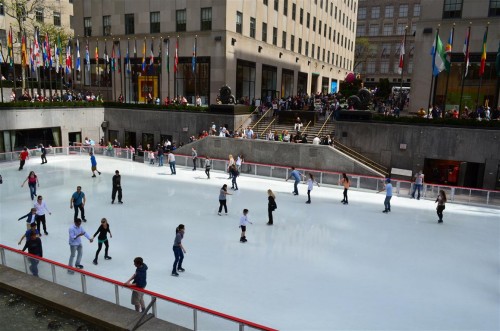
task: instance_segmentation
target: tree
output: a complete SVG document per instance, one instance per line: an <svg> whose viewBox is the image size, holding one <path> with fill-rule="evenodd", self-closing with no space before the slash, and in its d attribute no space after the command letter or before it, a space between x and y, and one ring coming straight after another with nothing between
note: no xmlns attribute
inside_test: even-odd
<svg viewBox="0 0 500 331"><path fill-rule="evenodd" d="M370 55L370 43L368 39L364 37L356 37L355 53L353 71L353 72L357 72L356 70L361 64L366 63L366 62Z"/></svg>

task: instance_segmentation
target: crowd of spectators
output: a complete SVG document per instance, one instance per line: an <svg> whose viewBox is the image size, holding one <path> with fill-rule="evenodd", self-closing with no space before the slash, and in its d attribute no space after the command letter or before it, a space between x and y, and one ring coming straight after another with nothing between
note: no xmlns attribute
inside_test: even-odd
<svg viewBox="0 0 500 331"><path fill-rule="evenodd" d="M53 90L52 92L44 90L44 94L40 93L36 90L33 91L33 95L31 95L29 89L25 89L23 93L19 96L16 95L15 89L12 90L10 97L11 102L19 101L38 102L70 102L75 101L88 102L103 101L102 95L100 93L96 95L91 91L77 91L69 89L63 90L62 95L59 94L59 90Z"/></svg>

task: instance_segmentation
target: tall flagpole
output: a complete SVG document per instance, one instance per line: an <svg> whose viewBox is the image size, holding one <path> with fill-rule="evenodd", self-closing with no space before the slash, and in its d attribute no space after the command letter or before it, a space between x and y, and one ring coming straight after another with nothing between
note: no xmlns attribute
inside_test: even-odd
<svg viewBox="0 0 500 331"><path fill-rule="evenodd" d="M193 58L194 63L193 64L193 70L195 81L195 88L194 103L196 106L197 94L197 72L196 68L197 64L197 35L195 35L194 50Z"/></svg>
<svg viewBox="0 0 500 331"><path fill-rule="evenodd" d="M166 50L167 64L166 62L167 70L167 96L170 101L170 66L169 68L170 62L169 50L170 46L170 36L167 36L167 43Z"/></svg>
<svg viewBox="0 0 500 331"><path fill-rule="evenodd" d="M116 68L116 60L114 52L115 42L114 37L112 40L112 60L113 62L111 67L112 73L112 77L113 77L112 81L113 95L113 102L116 102L117 98L116 93L116 74L115 76Z"/></svg>
<svg viewBox="0 0 500 331"><path fill-rule="evenodd" d="M160 106L162 103L162 99L163 101L162 94L162 86L161 82L162 74L161 65L162 67L162 60L163 40L163 36L160 36L159 48L158 65L157 75L158 85L158 96L160 100Z"/></svg>
<svg viewBox="0 0 500 331"><path fill-rule="evenodd" d="M439 34L439 30L440 24L438 24L438 28L436 30L436 35L434 38L433 48L432 61L432 69L431 84L429 94L428 104L427 111L427 116L429 119L430 111L430 107L431 107L433 103L433 99L432 99L434 83L435 79L434 70L435 58L437 50L437 43Z"/></svg>
<svg viewBox="0 0 500 331"><path fill-rule="evenodd" d="M464 55L464 68L462 78L461 92L460 97L459 108L460 108L459 113L461 116L462 110L463 112L462 104L464 87L464 83L468 69L469 61L468 57L469 55L469 50L470 38L471 26L472 22L470 22L469 25L467 32L466 39L466 47Z"/></svg>
<svg viewBox="0 0 500 331"><path fill-rule="evenodd" d="M119 57L118 62L119 70L120 88L120 92L123 96L123 71L121 67L122 63L121 58L121 38L119 38L118 41L118 47L119 53L118 51ZM116 68L116 63L115 66Z"/></svg>
<svg viewBox="0 0 500 331"><path fill-rule="evenodd" d="M402 112L404 107L403 94L402 90L403 84L404 64L405 53L406 41L407 32L408 26L405 26L404 33L404 37L400 50L400 67L401 72L400 75L400 91L399 95L400 111Z"/></svg>
<svg viewBox="0 0 500 331"><path fill-rule="evenodd" d="M489 23L488 21L483 41L482 48L482 56L481 54L482 58L484 53L485 59L481 58L481 63L486 62L487 53L486 46L488 31L489 27ZM479 104L479 100L480 90L482 86L482 78L484 74L484 69L481 65L480 71L479 69L480 81L478 87L476 101L476 111L478 108Z"/></svg>
<svg viewBox="0 0 500 331"><path fill-rule="evenodd" d="M453 27L451 33L451 35L448 41L449 46L450 44L449 55L450 69L448 70L447 75L445 91L444 96L444 105L442 115L444 118L444 112L446 109L447 98L449 83L449 79L452 67L452 54L454 39L455 22L454 24L453 22Z"/></svg>

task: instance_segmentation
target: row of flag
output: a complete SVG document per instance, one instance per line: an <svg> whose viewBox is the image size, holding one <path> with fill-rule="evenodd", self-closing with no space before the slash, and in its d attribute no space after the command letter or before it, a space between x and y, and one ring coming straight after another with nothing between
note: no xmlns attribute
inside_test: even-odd
<svg viewBox="0 0 500 331"><path fill-rule="evenodd" d="M431 51L431 56L433 57L432 64L433 75L437 76L440 72L444 71L450 72L451 56L454 38L454 28L452 28L445 47L439 36L439 30L437 30L435 39ZM463 49L465 67L464 78L468 75L468 71L470 64L470 41L471 27L469 26L466 31ZM488 27L486 27L483 38L479 71L479 77L483 76L485 69L487 50Z"/></svg>
<svg viewBox="0 0 500 331"><path fill-rule="evenodd" d="M63 48L59 35L56 42L51 46L50 39L48 33L45 34L45 38L41 38L38 29L36 29L33 40L29 47L29 55L26 35L22 35L21 50L21 62L22 66L30 66L33 73L39 68L50 68L54 67L57 73L63 69ZM111 55L108 53L107 44L105 41L103 57L106 71L117 71L121 74L121 48L119 43L115 50L115 42L112 43ZM75 49L76 61L73 67L72 39L69 39L65 47L65 60L64 67L66 74L70 74L73 68L77 71L81 71L80 44L79 39L76 40L76 49ZM149 53L147 56L146 45L146 39L144 39L142 50L142 60L141 65L142 71L146 71L147 67L153 68L155 56L154 49L154 40L151 40ZM7 61L12 67L14 64L14 54L12 34L12 26L8 35L8 43ZM128 74L132 71L132 65L130 47L130 42L127 41L125 60L125 67ZM90 71L90 52L88 39L85 46L85 53L84 62L86 71ZM197 38L195 38L193 47L192 60L192 72L196 73L197 53ZM179 55L178 57L179 39L177 38L175 44L174 67L174 72L178 72ZM170 56L169 52L170 46L170 39L166 39L166 71L170 73ZM96 42L94 57L97 64L100 59L99 44ZM159 65L161 66L162 56L162 43L163 39L160 39L158 50ZM137 59L137 40L134 40L133 49L133 58ZM2 50L0 48L0 63L4 62ZM96 71L101 70L97 66Z"/></svg>

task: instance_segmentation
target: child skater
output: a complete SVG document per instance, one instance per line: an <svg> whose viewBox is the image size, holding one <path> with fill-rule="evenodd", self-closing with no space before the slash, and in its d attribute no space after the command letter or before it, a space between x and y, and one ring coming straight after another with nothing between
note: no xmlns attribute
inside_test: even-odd
<svg viewBox="0 0 500 331"><path fill-rule="evenodd" d="M320 187L319 183L315 181L313 176L312 173L309 173L309 179L307 180L308 190L307 195L308 193L308 201L306 201L307 204L311 204L310 193L313 189L314 183L319 187Z"/></svg>
<svg viewBox="0 0 500 331"><path fill-rule="evenodd" d="M249 224L254 224L248 220L248 216L247 215L249 211L247 210L249 209L245 209L243 210L243 214L240 218L240 225L241 231L240 242L242 243L246 243L247 241L245 234L246 232L246 225Z"/></svg>
<svg viewBox="0 0 500 331"><path fill-rule="evenodd" d="M150 165L154 165L155 157L154 151L149 151L148 156L149 157Z"/></svg>
<svg viewBox="0 0 500 331"><path fill-rule="evenodd" d="M346 173L342 173L342 177L339 182L339 185L342 185L344 188L343 195L343 199L341 202L341 203L346 204L348 204L348 195L347 195L350 184L349 178L347 177Z"/></svg>
<svg viewBox="0 0 500 331"><path fill-rule="evenodd" d="M443 212L445 208L445 204L447 201L446 195L444 191L445 190L440 190L436 200L437 201L434 201L438 203L437 208L437 214L439 218L438 223L443 223Z"/></svg>

